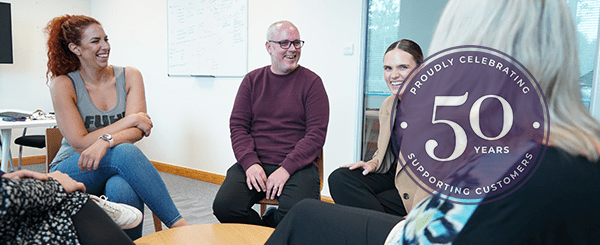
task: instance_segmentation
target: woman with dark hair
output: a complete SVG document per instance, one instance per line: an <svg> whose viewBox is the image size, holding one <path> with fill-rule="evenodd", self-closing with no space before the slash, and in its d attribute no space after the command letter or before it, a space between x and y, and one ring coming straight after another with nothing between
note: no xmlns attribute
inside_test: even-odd
<svg viewBox="0 0 600 245"><path fill-rule="evenodd" d="M405 216L415 204L427 196L427 193L417 186L398 162L392 150L396 145L392 146L390 120L392 108L394 104L398 105L404 91L398 91L411 71L423 62L423 56L420 46L412 40L404 39L391 44L385 52L383 64L384 79L392 94L383 103L379 111L379 119L380 127L377 149L371 160L344 165L330 174L329 179L330 192L336 204L339 204L378 211L401 216Z"/></svg>
<svg viewBox="0 0 600 245"><path fill-rule="evenodd" d="M99 195L104 194L110 201L128 204L144 211L144 203L169 227L176 227L188 225L175 206L158 172L142 152L132 144L150 135L153 124L146 111L146 104L143 80L140 71L135 68L109 65L110 44L101 24L91 17L79 15L65 15L51 20L46 28L48 36L48 73L50 91L59 129L64 137L61 148L51 164L50 171L60 171L85 184L89 193ZM125 232L134 240L142 235L142 224Z"/></svg>

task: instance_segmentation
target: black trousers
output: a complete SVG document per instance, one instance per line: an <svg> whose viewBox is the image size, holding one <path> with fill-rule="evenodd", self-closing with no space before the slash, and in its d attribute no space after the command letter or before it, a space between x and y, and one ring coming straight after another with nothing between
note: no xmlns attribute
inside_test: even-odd
<svg viewBox="0 0 600 245"><path fill-rule="evenodd" d="M322 202L317 200L305 199L295 205L277 227L265 245L298 244L349 244L366 245L375 244L380 245L384 243L388 235L395 225L404 219L401 217L375 211Z"/></svg>
<svg viewBox="0 0 600 245"><path fill-rule="evenodd" d="M365 176L362 174L363 168L352 170L345 168L339 168L330 174L328 181L331 195L336 204L368 209L387 213L399 216L405 216L407 212L404 206L401 198L395 185L395 178L396 169L395 165L385 174L370 173Z"/></svg>
<svg viewBox="0 0 600 245"><path fill-rule="evenodd" d="M213 212L217 219L222 223L240 223L260 225L274 227L280 222L293 205L305 198L320 199L320 182L318 169L315 165L311 164L304 168L299 170L292 174L284 186L281 194L278 198L279 206L276 211L264 216L262 220L258 213L251 208L258 201L266 196L266 192L259 192L255 189L249 190L246 183L246 175L242 167L237 163L228 169L226 177L223 183L219 189L213 203ZM268 176L280 167L279 165L263 164L262 166L267 176Z"/></svg>
<svg viewBox="0 0 600 245"><path fill-rule="evenodd" d="M99 207L92 199L88 199L88 200L79 211L73 216L71 218L77 232L79 242L83 245L120 244L134 244L127 234L110 218L106 212Z"/></svg>

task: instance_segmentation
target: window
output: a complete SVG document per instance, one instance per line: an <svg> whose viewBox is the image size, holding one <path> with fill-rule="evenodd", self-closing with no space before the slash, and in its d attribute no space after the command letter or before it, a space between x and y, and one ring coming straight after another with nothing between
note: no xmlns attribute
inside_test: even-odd
<svg viewBox="0 0 600 245"><path fill-rule="evenodd" d="M378 116L378 109L385 98L391 94L383 80L383 55L387 47L392 43L398 40L398 36L400 9L400 2L391 0L369 0L368 4L366 57L364 99L364 103L363 136L361 160L369 160L376 150L379 127Z"/></svg>
<svg viewBox="0 0 600 245"><path fill-rule="evenodd" d="M419 1L411 0L368 0L367 20L366 64L365 70L364 97L363 139L362 144L361 160L369 160L376 149L376 143L379 129L378 118L378 110L383 101L391 94L386 85L383 76L383 60L384 52L390 44L401 39L409 39L418 43L425 54L441 12L447 0L423 0Z"/></svg>
<svg viewBox="0 0 600 245"><path fill-rule="evenodd" d="M579 51L580 79L582 98L584 105L589 109L590 100L591 98L594 74L594 68L597 56L598 25L600 16L600 0L567 0L567 3L571 9L576 27L577 33Z"/></svg>
<svg viewBox="0 0 600 245"><path fill-rule="evenodd" d="M426 56L430 40L442 10L447 0L424 0L420 1L408 0L368 0L366 46L366 62L364 84L364 110L361 160L369 160L376 149L377 139L379 129L378 110L384 99L391 95L383 79L383 54L390 44L400 39L411 39L419 44ZM565 0L572 11L577 30L578 45L579 49L580 81L583 103L589 110L593 89L595 76L600 77L600 75L594 75L597 53L598 25L600 17L600 0ZM600 105L600 100L596 104Z"/></svg>

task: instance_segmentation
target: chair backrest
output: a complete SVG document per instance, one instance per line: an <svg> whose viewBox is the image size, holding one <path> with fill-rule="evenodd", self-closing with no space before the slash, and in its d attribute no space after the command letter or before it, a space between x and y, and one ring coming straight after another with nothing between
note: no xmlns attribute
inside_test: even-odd
<svg viewBox="0 0 600 245"><path fill-rule="evenodd" d="M46 131L46 138L45 136L46 144L46 173L50 172L49 171L49 166L52 161L56 155L61 146L61 142L63 137L59 129L57 128L47 128Z"/></svg>

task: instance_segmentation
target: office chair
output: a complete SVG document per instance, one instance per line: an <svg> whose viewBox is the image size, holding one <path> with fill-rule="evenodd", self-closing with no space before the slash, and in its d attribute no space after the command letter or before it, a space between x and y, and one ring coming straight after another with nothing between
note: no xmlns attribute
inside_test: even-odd
<svg viewBox="0 0 600 245"><path fill-rule="evenodd" d="M26 135L27 130L28 129L24 127L22 136L19 137L15 139L14 143L18 145L19 145L18 165L17 170L20 170L22 165L22 156L23 146L33 147L43 149L46 145L45 140L45 136L43 135ZM15 166L11 166L12 169Z"/></svg>

